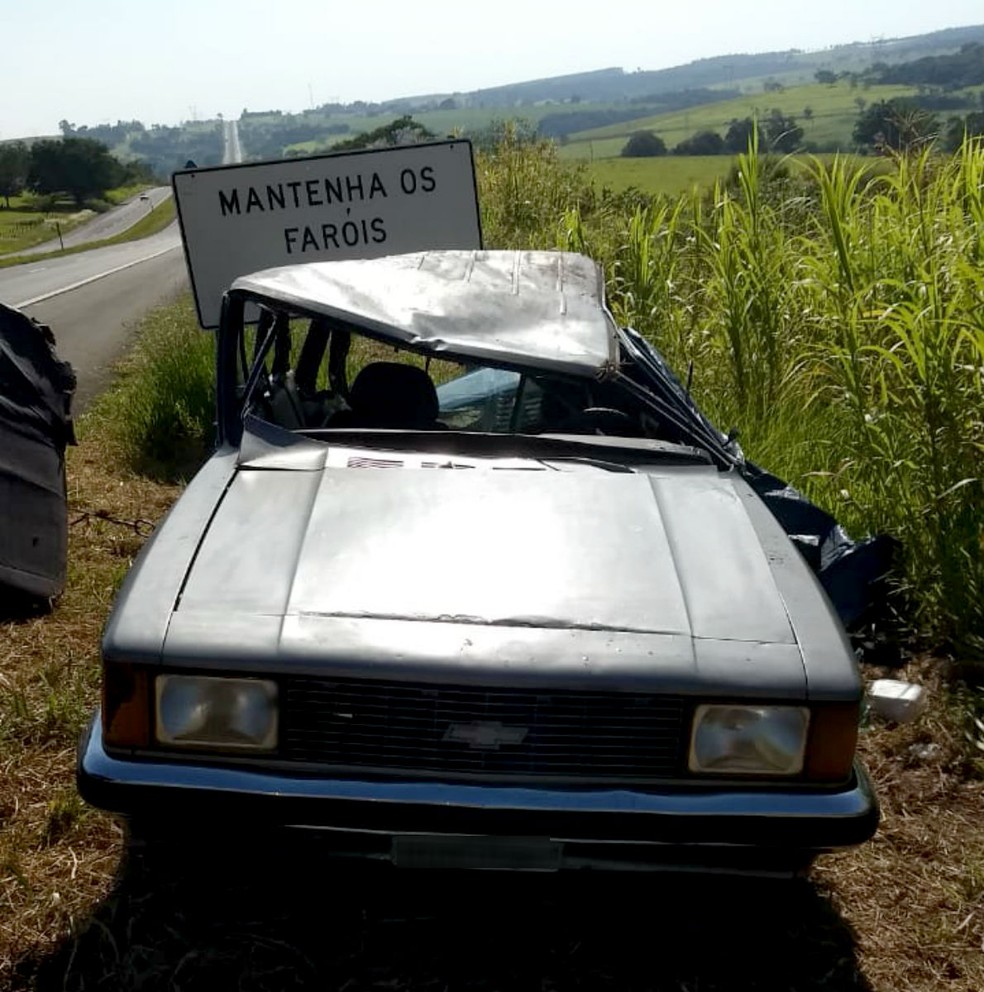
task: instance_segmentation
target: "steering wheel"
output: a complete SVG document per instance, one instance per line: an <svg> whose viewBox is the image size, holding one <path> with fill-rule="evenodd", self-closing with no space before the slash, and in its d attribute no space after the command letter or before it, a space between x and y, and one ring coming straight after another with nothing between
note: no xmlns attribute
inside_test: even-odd
<svg viewBox="0 0 984 992"><path fill-rule="evenodd" d="M636 419L623 411L614 408L597 406L586 408L563 424L562 429L577 433L599 433L604 435L625 436L631 437L642 436L642 430Z"/></svg>

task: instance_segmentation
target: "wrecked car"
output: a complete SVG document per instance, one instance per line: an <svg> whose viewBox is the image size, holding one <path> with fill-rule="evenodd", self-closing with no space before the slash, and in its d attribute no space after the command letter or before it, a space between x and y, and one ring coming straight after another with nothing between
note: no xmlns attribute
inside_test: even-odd
<svg viewBox="0 0 984 992"><path fill-rule="evenodd" d="M86 801L126 817L134 837L195 840L206 827L225 837L294 827L317 836L326 851L418 867L691 869L781 873L798 872L819 853L863 842L876 830L878 803L854 753L863 688L842 619L861 609L878 550L851 542L834 521L773 476L746 463L736 442L709 423L654 349L635 332L617 327L605 304L601 271L584 256L553 252L437 252L281 267L239 278L225 296L217 344L218 447L146 545L117 597L103 640L104 700L79 745L78 785Z"/></svg>
<svg viewBox="0 0 984 992"><path fill-rule="evenodd" d="M18 612L42 605L63 592L67 571L67 502L65 472L65 447L75 442L71 407L77 381L71 365L58 358L51 329L16 309L0 304L0 607Z"/></svg>

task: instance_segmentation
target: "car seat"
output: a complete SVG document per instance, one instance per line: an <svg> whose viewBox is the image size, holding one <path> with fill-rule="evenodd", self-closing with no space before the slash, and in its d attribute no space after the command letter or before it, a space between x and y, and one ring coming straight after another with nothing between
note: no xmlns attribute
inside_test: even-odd
<svg viewBox="0 0 984 992"><path fill-rule="evenodd" d="M350 388L348 399L350 409L337 412L328 421L328 428L353 427L391 429L434 429L441 426L437 421L439 406L436 389L428 373L419 367L400 363L376 362L366 366L359 372Z"/></svg>

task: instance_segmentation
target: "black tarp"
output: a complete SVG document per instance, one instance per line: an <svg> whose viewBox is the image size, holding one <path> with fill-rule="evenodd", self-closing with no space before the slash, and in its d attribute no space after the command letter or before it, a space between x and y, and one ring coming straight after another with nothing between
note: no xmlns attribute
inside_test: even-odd
<svg viewBox="0 0 984 992"><path fill-rule="evenodd" d="M64 588L67 564L67 509L64 454L66 445L75 442L70 409L77 379L70 364L57 358L52 330L17 310L0 304L0 607L27 600L45 600L58 595Z"/></svg>

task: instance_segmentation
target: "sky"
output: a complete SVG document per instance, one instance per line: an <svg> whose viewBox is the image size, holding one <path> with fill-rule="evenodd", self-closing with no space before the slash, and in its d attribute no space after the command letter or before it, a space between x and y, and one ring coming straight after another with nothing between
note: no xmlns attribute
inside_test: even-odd
<svg viewBox="0 0 984 992"><path fill-rule="evenodd" d="M654 70L717 55L790 49L817 50L836 44L912 35L943 28L984 23L982 0L695 0L567 0L563 5L542 0L241 0L172 0L151 4L137 0L0 0L0 8L9 7L0 70L0 139L55 133L62 118L83 126L137 118L148 125L238 115L244 109L295 112L329 101L379 100L425 93L452 92L608 67Z"/></svg>

